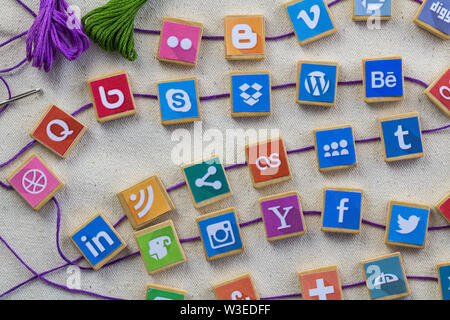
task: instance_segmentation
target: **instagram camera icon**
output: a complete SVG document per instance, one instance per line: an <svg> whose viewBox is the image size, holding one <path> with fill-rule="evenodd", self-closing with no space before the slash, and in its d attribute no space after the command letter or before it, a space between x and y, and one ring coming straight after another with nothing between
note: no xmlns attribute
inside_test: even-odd
<svg viewBox="0 0 450 320"><path fill-rule="evenodd" d="M214 249L219 249L231 245L235 243L235 238L232 230L230 221L224 221L211 225L207 226L207 231L211 247Z"/></svg>
<svg viewBox="0 0 450 320"><path fill-rule="evenodd" d="M206 258L209 261L236 254L243 252L245 248L242 240L239 223L236 214L235 207L226 209L200 216L196 219L203 245Z"/></svg>
<svg viewBox="0 0 450 320"><path fill-rule="evenodd" d="M135 104L129 81L128 75L126 71L119 71L119 72L103 76L88 80L88 83L98 123L99 122L104 122L135 114L136 110Z"/></svg>
<svg viewBox="0 0 450 320"><path fill-rule="evenodd" d="M197 61L201 41L203 32L203 23L186 20L164 17L160 39L159 48L157 56L157 60L168 62L181 64L191 66L195 66Z"/></svg>

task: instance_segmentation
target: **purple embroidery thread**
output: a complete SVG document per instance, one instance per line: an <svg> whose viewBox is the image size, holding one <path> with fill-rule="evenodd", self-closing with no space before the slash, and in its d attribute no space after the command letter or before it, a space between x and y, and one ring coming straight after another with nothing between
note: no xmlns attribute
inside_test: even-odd
<svg viewBox="0 0 450 320"><path fill-rule="evenodd" d="M39 12L33 24L28 32L26 42L27 60L32 62L32 66L49 72L53 64L55 55L59 51L70 61L78 59L84 51L88 49L90 44L89 39L84 33L81 28L81 23L69 7L65 0L41 0Z"/></svg>

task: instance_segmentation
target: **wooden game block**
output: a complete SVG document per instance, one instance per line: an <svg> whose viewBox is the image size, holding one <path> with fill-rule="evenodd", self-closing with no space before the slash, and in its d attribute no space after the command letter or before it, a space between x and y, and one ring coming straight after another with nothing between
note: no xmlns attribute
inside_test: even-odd
<svg viewBox="0 0 450 320"><path fill-rule="evenodd" d="M435 208L437 211L439 213L446 219L447 223L450 223L450 193L449 193L435 205Z"/></svg>
<svg viewBox="0 0 450 320"><path fill-rule="evenodd" d="M87 127L77 120L72 116L53 104L51 104L34 127L30 133L31 137L62 158L66 158L87 130Z"/></svg>
<svg viewBox="0 0 450 320"><path fill-rule="evenodd" d="M220 300L261 300L257 292L252 278L250 273L246 273L237 277L221 282L212 286L217 299Z"/></svg>
<svg viewBox="0 0 450 320"><path fill-rule="evenodd" d="M272 102L271 95L271 75L269 71L235 71L230 73L230 86L231 90L230 95L230 111L232 117L243 117L268 116L272 114L271 106Z"/></svg>
<svg viewBox="0 0 450 320"><path fill-rule="evenodd" d="M425 95L439 108L450 118L450 64L445 71L424 91Z"/></svg>
<svg viewBox="0 0 450 320"><path fill-rule="evenodd" d="M226 209L214 212L197 217L196 220L203 246L206 259L210 261L244 252L245 249L235 208L231 207Z"/></svg>
<svg viewBox="0 0 450 320"><path fill-rule="evenodd" d="M391 6L392 6L391 0L386 0L385 3L389 3L389 7L387 11L388 12L381 12L381 10L384 10L384 6L379 9L381 15L358 15L356 11L357 7L355 6L355 2L362 2L359 0L351 0L352 2L352 20L355 21L366 21L370 19L376 19L384 21L392 19L392 10Z"/></svg>
<svg viewBox="0 0 450 320"><path fill-rule="evenodd" d="M128 245L125 242L111 224L102 213L98 213L78 228L69 236L74 244L94 270L98 270L112 259Z"/></svg>
<svg viewBox="0 0 450 320"><path fill-rule="evenodd" d="M361 261L363 272L369 295L374 300L390 300L397 299L402 297L409 296L411 292L407 279L402 258L400 252L396 252L379 257ZM385 292L376 292L382 289L381 285L388 285L387 289L383 290ZM394 286L390 288L389 284L393 284ZM379 284L375 284L378 279Z"/></svg>
<svg viewBox="0 0 450 320"><path fill-rule="evenodd" d="M117 193L120 202L133 228L136 230L143 228L162 215L175 209L175 207L159 177L155 175L124 191Z"/></svg>
<svg viewBox="0 0 450 320"><path fill-rule="evenodd" d="M389 203L385 236L385 242L387 245L391 245L415 248L424 248L425 246L427 236L429 221L430 207L427 205L392 200Z"/></svg>
<svg viewBox="0 0 450 320"><path fill-rule="evenodd" d="M383 146L383 150L384 158L386 162L400 161L401 160L419 158L424 156L422 132L420 121L420 115L416 112L407 113L383 117L379 118L380 135ZM409 138L408 142L405 141L405 135ZM398 131L398 127L403 130ZM395 125L389 125L390 123ZM400 133L402 134L400 138Z"/></svg>
<svg viewBox="0 0 450 320"><path fill-rule="evenodd" d="M203 23L194 21L168 17L164 17L162 25L158 48L157 59L161 61L184 65L191 66L195 66L197 62L201 42L203 33Z"/></svg>
<svg viewBox="0 0 450 320"><path fill-rule="evenodd" d="M405 84L403 70L403 61L401 56L391 56L393 57L372 58L362 59L363 80L364 102L371 103L390 102L401 101L405 99ZM394 60L400 60L401 64L397 66L386 67L381 65L385 60L391 61ZM382 83L382 85L378 84L376 88L371 87L373 81L369 81L369 75L371 75L370 80L374 77L373 72L376 72L376 76L375 80ZM378 62L378 66L373 62ZM371 67L366 66L369 63Z"/></svg>
<svg viewBox="0 0 450 320"><path fill-rule="evenodd" d="M436 268L437 270L439 287L440 289L441 299L446 301L450 300L450 262L445 263L437 264Z"/></svg>
<svg viewBox="0 0 450 320"><path fill-rule="evenodd" d="M198 209L232 196L232 192L230 184L224 168L220 160L217 156L212 156L211 158L190 164L182 166L181 169L187 185L194 207Z"/></svg>
<svg viewBox="0 0 450 320"><path fill-rule="evenodd" d="M186 258L177 234L172 219L161 223L133 233L139 247L142 258L149 274L152 275L167 269L181 264L185 262Z"/></svg>
<svg viewBox="0 0 450 320"><path fill-rule="evenodd" d="M161 124L168 125L200 121L202 119L200 107L200 100L198 92L198 81L196 77L181 78L177 79L158 81L156 84L158 98L160 109Z"/></svg>
<svg viewBox="0 0 450 320"><path fill-rule="evenodd" d="M299 61L297 71L296 98L296 103L301 104L312 105L330 107L334 107L336 103L337 90L339 74L339 64L335 62L316 61L306 60L304 61ZM329 88L325 91L324 87L327 84L323 84L316 80L316 84L317 88L309 87L314 85L307 80L311 72L323 72L328 78L329 83L328 84ZM307 66L306 71L301 69L303 65ZM310 69L309 65L314 65L314 68ZM314 92L318 90L319 96ZM332 95L327 94L328 92L333 93Z"/></svg>
<svg viewBox="0 0 450 320"><path fill-rule="evenodd" d="M450 35L448 32L449 15L450 9L448 3L444 0L437 1L427 0L423 0L423 1L418 11L413 20L415 24L428 31L438 37L444 40L450 40ZM439 22L442 26L447 24L447 32L444 31L443 27L439 28ZM429 15L425 12L427 10L434 12ZM446 10L442 16L441 14L442 10Z"/></svg>
<svg viewBox="0 0 450 320"><path fill-rule="evenodd" d="M246 159L252 181L254 188L262 188L271 185L291 180L292 176L286 150L283 139L281 137L274 139L268 139L268 140L246 145L245 150Z"/></svg>
<svg viewBox="0 0 450 320"><path fill-rule="evenodd" d="M64 185L64 184L42 159L36 153L32 153L29 157L24 160L21 165L17 168L7 177L7 181L32 208L37 211L49 201Z"/></svg>
<svg viewBox="0 0 450 320"><path fill-rule="evenodd" d="M335 23L327 4L324 0L294 0L284 4L288 16L300 45L304 45L333 34L338 31ZM311 12L313 18L311 20ZM324 31L316 31L318 30L326 30Z"/></svg>
<svg viewBox="0 0 450 320"><path fill-rule="evenodd" d="M321 172L325 172L352 168L357 166L357 158L355 142L352 125L340 125L331 127L312 130L313 131L318 170Z"/></svg>
<svg viewBox="0 0 450 320"><path fill-rule="evenodd" d="M302 294L302 298L305 300L343 300L343 296L341 282L337 265L330 266L307 270L299 272L298 275L300 287Z"/></svg>
<svg viewBox="0 0 450 320"><path fill-rule="evenodd" d="M305 234L307 231L299 195L297 191L293 191L284 193L265 197L259 199L259 202L266 233L266 237L268 241L275 241Z"/></svg>
<svg viewBox="0 0 450 320"><path fill-rule="evenodd" d="M265 19L264 15L225 15L225 58L228 60L260 60L265 59Z"/></svg>
<svg viewBox="0 0 450 320"><path fill-rule="evenodd" d="M129 80L128 73L124 70L91 79L87 81L97 120L100 123L117 119L133 115L137 112L136 110L134 98Z"/></svg>
<svg viewBox="0 0 450 320"><path fill-rule="evenodd" d="M151 284L147 284L146 296L146 300L186 300L186 297L189 293L185 290L170 287L149 283Z"/></svg>
<svg viewBox="0 0 450 320"><path fill-rule="evenodd" d="M359 234L361 230L362 217L363 199L364 192L362 189L348 188L335 188L325 187L323 190L323 199L321 225L321 230L327 232L331 232L353 234Z"/></svg>

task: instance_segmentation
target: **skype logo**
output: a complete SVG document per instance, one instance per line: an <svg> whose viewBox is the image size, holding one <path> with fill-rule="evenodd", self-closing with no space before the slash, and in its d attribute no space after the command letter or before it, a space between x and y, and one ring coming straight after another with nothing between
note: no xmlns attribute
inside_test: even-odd
<svg viewBox="0 0 450 320"><path fill-rule="evenodd" d="M200 105L198 91L197 79L194 77L189 78L172 80L166 80L157 82L157 89L160 106L161 121L163 125L169 125L179 123L184 123L197 121L201 120Z"/></svg>
<svg viewBox="0 0 450 320"><path fill-rule="evenodd" d="M176 112L187 112L191 110L192 104L188 94L186 91L179 89L171 89L166 92L166 98L168 105L170 109Z"/></svg>

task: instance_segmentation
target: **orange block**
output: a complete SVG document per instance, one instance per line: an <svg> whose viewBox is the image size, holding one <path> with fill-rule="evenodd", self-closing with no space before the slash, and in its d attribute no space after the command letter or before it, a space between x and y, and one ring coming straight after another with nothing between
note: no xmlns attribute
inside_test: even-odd
<svg viewBox="0 0 450 320"><path fill-rule="evenodd" d="M278 138L252 144L246 146L246 157L253 184L255 188L261 188L269 185L286 181L291 179L291 173L286 150L282 138Z"/></svg>
<svg viewBox="0 0 450 320"><path fill-rule="evenodd" d="M139 229L147 225L159 216L175 209L174 205L169 197L165 188L158 176L155 175L126 190L119 193L117 195L123 208L127 215L130 222L134 229Z"/></svg>
<svg viewBox="0 0 450 320"><path fill-rule="evenodd" d="M334 264L333 266L325 267L299 272L299 279L303 300L343 300L342 289L338 269Z"/></svg>
<svg viewBox="0 0 450 320"><path fill-rule="evenodd" d="M226 51L225 55L226 59L233 60L256 60L265 58L265 19L263 15L230 15L225 17L225 47Z"/></svg>
<svg viewBox="0 0 450 320"><path fill-rule="evenodd" d="M227 281L225 281L213 286L215 294L218 300L259 300L259 296L255 289L253 281L249 273L245 274Z"/></svg>

